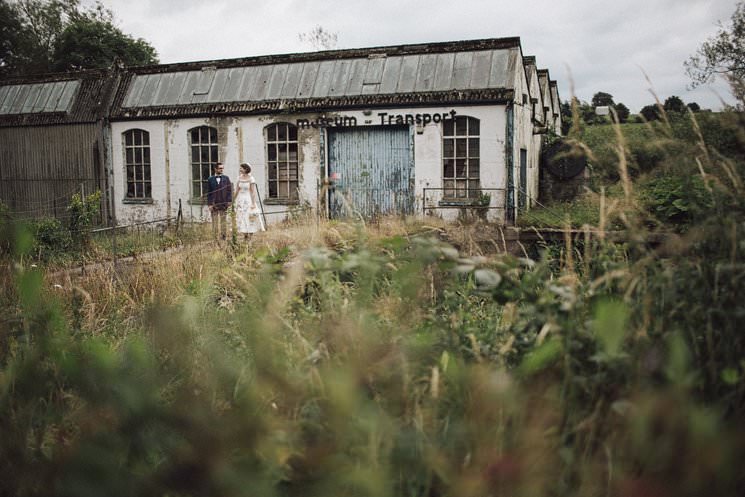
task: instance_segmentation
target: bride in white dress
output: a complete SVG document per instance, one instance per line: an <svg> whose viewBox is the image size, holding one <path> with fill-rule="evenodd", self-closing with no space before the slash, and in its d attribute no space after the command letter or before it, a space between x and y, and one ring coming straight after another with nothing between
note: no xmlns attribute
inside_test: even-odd
<svg viewBox="0 0 745 497"><path fill-rule="evenodd" d="M258 203L254 177L252 176L250 167L247 163L240 164L240 171L236 187L234 198L234 207L236 215L236 227L238 232L243 234L245 239L248 239L250 235L258 231L265 231L265 228Z"/></svg>

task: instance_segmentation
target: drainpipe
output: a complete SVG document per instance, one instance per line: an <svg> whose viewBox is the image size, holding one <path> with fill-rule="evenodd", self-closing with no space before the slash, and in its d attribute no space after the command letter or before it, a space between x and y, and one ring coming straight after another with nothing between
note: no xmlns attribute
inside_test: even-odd
<svg viewBox="0 0 745 497"><path fill-rule="evenodd" d="M116 213L116 204L114 192L113 148L112 137L111 122L110 118L116 94L122 79L122 68L115 62L108 70L106 74L107 82L109 86L106 91L105 99L101 109L101 113L99 119L99 128L102 146L103 150L100 153L103 159L102 167L104 176L104 196L108 211L108 224L111 226L117 226Z"/></svg>
<svg viewBox="0 0 745 497"><path fill-rule="evenodd" d="M166 209L167 225L170 226L172 209L171 186L170 161L169 132L170 128L169 125L169 121L165 121L163 126L164 134L164 155L166 199Z"/></svg>
<svg viewBox="0 0 745 497"><path fill-rule="evenodd" d="M505 152L506 158L507 175L506 184L506 206L505 221L513 224L516 222L515 213L515 201L514 197L515 193L514 182L514 111L513 102L507 104L506 114L507 112L506 135L506 148Z"/></svg>

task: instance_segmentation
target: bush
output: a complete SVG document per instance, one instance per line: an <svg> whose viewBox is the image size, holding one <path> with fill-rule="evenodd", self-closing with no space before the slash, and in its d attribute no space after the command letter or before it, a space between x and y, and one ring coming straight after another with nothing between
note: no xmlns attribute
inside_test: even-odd
<svg viewBox="0 0 745 497"><path fill-rule="evenodd" d="M35 235L34 240L33 252L40 255L42 259L47 258L49 254L56 253L62 253L70 249L72 245L72 237L70 231L64 226L60 220L52 218L46 218L32 222L30 228Z"/></svg>
<svg viewBox="0 0 745 497"><path fill-rule="evenodd" d="M682 230L695 221L700 219L713 207L712 194L708 191L700 177L687 175L665 175L652 178L645 183L641 192L641 197L647 210L661 223L674 226L677 230Z"/></svg>

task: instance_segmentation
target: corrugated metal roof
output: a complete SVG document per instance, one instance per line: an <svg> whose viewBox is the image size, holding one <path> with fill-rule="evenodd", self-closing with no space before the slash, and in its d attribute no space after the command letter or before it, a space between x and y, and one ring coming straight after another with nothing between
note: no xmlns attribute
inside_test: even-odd
<svg viewBox="0 0 745 497"><path fill-rule="evenodd" d="M219 68L212 66L192 70L138 74L133 77L122 103L121 108L137 108L185 105L288 100L353 98L364 95L409 95L430 92L512 89L515 64L509 61L519 56L519 47L503 48L443 53L423 53L402 55L370 54L364 57L332 59Z"/></svg>
<svg viewBox="0 0 745 497"><path fill-rule="evenodd" d="M80 88L80 80L60 81L0 86L0 115L25 114L61 112L70 112L74 99Z"/></svg>
<svg viewBox="0 0 745 497"><path fill-rule="evenodd" d="M0 127L85 123L91 123L107 114L112 92L119 77L105 70L89 70L73 73L47 74L0 82Z"/></svg>

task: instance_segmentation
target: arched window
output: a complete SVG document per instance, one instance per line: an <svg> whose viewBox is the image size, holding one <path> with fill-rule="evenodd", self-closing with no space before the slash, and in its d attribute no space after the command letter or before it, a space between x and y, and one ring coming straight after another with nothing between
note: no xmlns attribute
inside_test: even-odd
<svg viewBox="0 0 745 497"><path fill-rule="evenodd" d="M126 199L152 199L151 169L149 135L147 131L140 129L130 129L123 133L123 142L126 176Z"/></svg>
<svg viewBox="0 0 745 497"><path fill-rule="evenodd" d="M293 201L298 201L298 134L297 127L288 123L277 123L265 127L266 133L268 189L268 197Z"/></svg>
<svg viewBox="0 0 745 497"><path fill-rule="evenodd" d="M206 196L208 189L207 181L213 170L215 164L219 161L218 154L217 128L206 126L194 127L188 131L189 135L192 191L192 197L195 199L204 199L206 202Z"/></svg>
<svg viewBox="0 0 745 497"><path fill-rule="evenodd" d="M451 199L468 199L478 198L480 191L480 123L478 119L465 116L456 116L455 118L443 121L443 177L444 197Z"/></svg>

